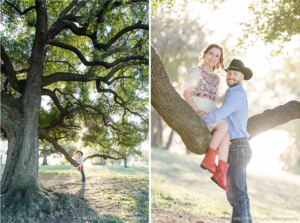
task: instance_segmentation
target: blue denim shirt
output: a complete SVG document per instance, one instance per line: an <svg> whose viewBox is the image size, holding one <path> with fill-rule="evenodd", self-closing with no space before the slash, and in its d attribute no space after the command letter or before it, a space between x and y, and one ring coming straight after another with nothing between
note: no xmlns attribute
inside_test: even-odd
<svg viewBox="0 0 300 223"><path fill-rule="evenodd" d="M81 155L77 160L74 161L79 162L82 164L83 164L83 160Z"/></svg>
<svg viewBox="0 0 300 223"><path fill-rule="evenodd" d="M207 119L203 121L207 124L221 121L223 120L227 122L228 126L228 131L230 135L230 139L243 138L248 138L250 135L246 132L246 128L249 114L247 96L242 84L229 88L226 92L226 96L222 105L219 109L209 113Z"/></svg>

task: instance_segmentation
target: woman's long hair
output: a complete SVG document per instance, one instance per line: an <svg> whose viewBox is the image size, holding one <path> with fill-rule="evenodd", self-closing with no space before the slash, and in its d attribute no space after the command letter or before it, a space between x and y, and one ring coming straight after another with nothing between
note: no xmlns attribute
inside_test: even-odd
<svg viewBox="0 0 300 223"><path fill-rule="evenodd" d="M217 64L213 67L213 71L220 69L223 69L223 63L224 57L223 50L222 46L221 46L217 44L210 44L203 52L201 56L199 58L200 64L203 64L205 55L206 55L211 48L216 48L221 50L221 54L220 56L219 63Z"/></svg>

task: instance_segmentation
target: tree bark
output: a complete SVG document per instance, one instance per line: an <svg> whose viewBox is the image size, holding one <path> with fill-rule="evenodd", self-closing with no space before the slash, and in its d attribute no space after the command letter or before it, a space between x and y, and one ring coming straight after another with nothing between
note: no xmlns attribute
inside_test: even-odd
<svg viewBox="0 0 300 223"><path fill-rule="evenodd" d="M124 167L127 168L127 159L124 159Z"/></svg>
<svg viewBox="0 0 300 223"><path fill-rule="evenodd" d="M33 124L28 121L25 114L15 109L14 113L8 114L4 112L2 114L1 127L3 127L8 139L8 145L7 160L1 183L1 209L2 213L6 213L27 212L28 214L32 214L39 210L52 213L61 205L70 206L70 201L67 195L59 193L45 187L37 182L38 172L38 157L39 143L38 145L37 123ZM8 125L11 119L11 125Z"/></svg>
<svg viewBox="0 0 300 223"><path fill-rule="evenodd" d="M188 150L197 154L204 154L208 146L211 139L211 135L210 132L203 121L199 118L192 108L183 100L173 87L170 82L169 77L164 65L156 51L152 46L151 49L151 102L153 106L168 125L178 133L181 137Z"/></svg>
<svg viewBox="0 0 300 223"><path fill-rule="evenodd" d="M151 46L151 102L153 106L158 112L165 122L180 135L188 150L192 152L200 155L205 153L211 140L211 134L206 125L197 115L193 110L179 95L171 84L166 70L162 61L153 46ZM249 118L247 126L247 131L250 135L250 139L279 125L286 123L291 120L300 118L300 102L296 101L290 101L290 102L270 110L267 110L262 113Z"/></svg>
<svg viewBox="0 0 300 223"><path fill-rule="evenodd" d="M8 151L7 162L1 183L1 198L2 202L1 207L1 212L26 212L31 214L38 210L46 211L51 213L58 208L58 204L63 205L67 205L67 200L65 196L56 193L39 185L37 179L38 175L39 145L38 123L41 100L41 92L44 56L44 49L46 44L47 12L46 2L42 0L36 1L36 9L37 21L35 37L32 49L30 67L27 74L27 79L24 86L21 90L21 97L18 99L20 103L20 110L15 109L13 112L6 110L7 107L1 103L1 108L7 111L5 118L8 124L11 119L12 125L2 126L2 119L1 122L1 129L3 126L8 140Z"/></svg>
<svg viewBox="0 0 300 223"><path fill-rule="evenodd" d="M286 123L292 120L300 118L300 102L296 101L291 101L287 103L274 108L275 109L268 109L261 113L253 116L249 118L247 125L247 131L250 135L250 139L251 139L260 134L274 128L278 126Z"/></svg>

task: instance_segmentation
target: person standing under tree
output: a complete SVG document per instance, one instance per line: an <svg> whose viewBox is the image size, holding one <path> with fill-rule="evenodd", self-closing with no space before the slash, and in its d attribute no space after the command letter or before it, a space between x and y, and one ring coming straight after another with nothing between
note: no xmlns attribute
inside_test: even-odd
<svg viewBox="0 0 300 223"><path fill-rule="evenodd" d="M82 177L82 182L85 182L85 177L83 164L83 160L82 155L84 154L80 151L76 151L76 155L77 154L79 158L76 160L75 161L80 164L81 168L81 172L80 170Z"/></svg>

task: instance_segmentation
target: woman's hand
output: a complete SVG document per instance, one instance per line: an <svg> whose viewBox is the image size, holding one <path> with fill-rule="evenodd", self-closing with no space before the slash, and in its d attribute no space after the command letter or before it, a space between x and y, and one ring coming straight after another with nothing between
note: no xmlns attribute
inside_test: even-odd
<svg viewBox="0 0 300 223"><path fill-rule="evenodd" d="M200 110L197 110L196 112L198 116L200 116L203 120L207 119L208 113L204 111Z"/></svg>

